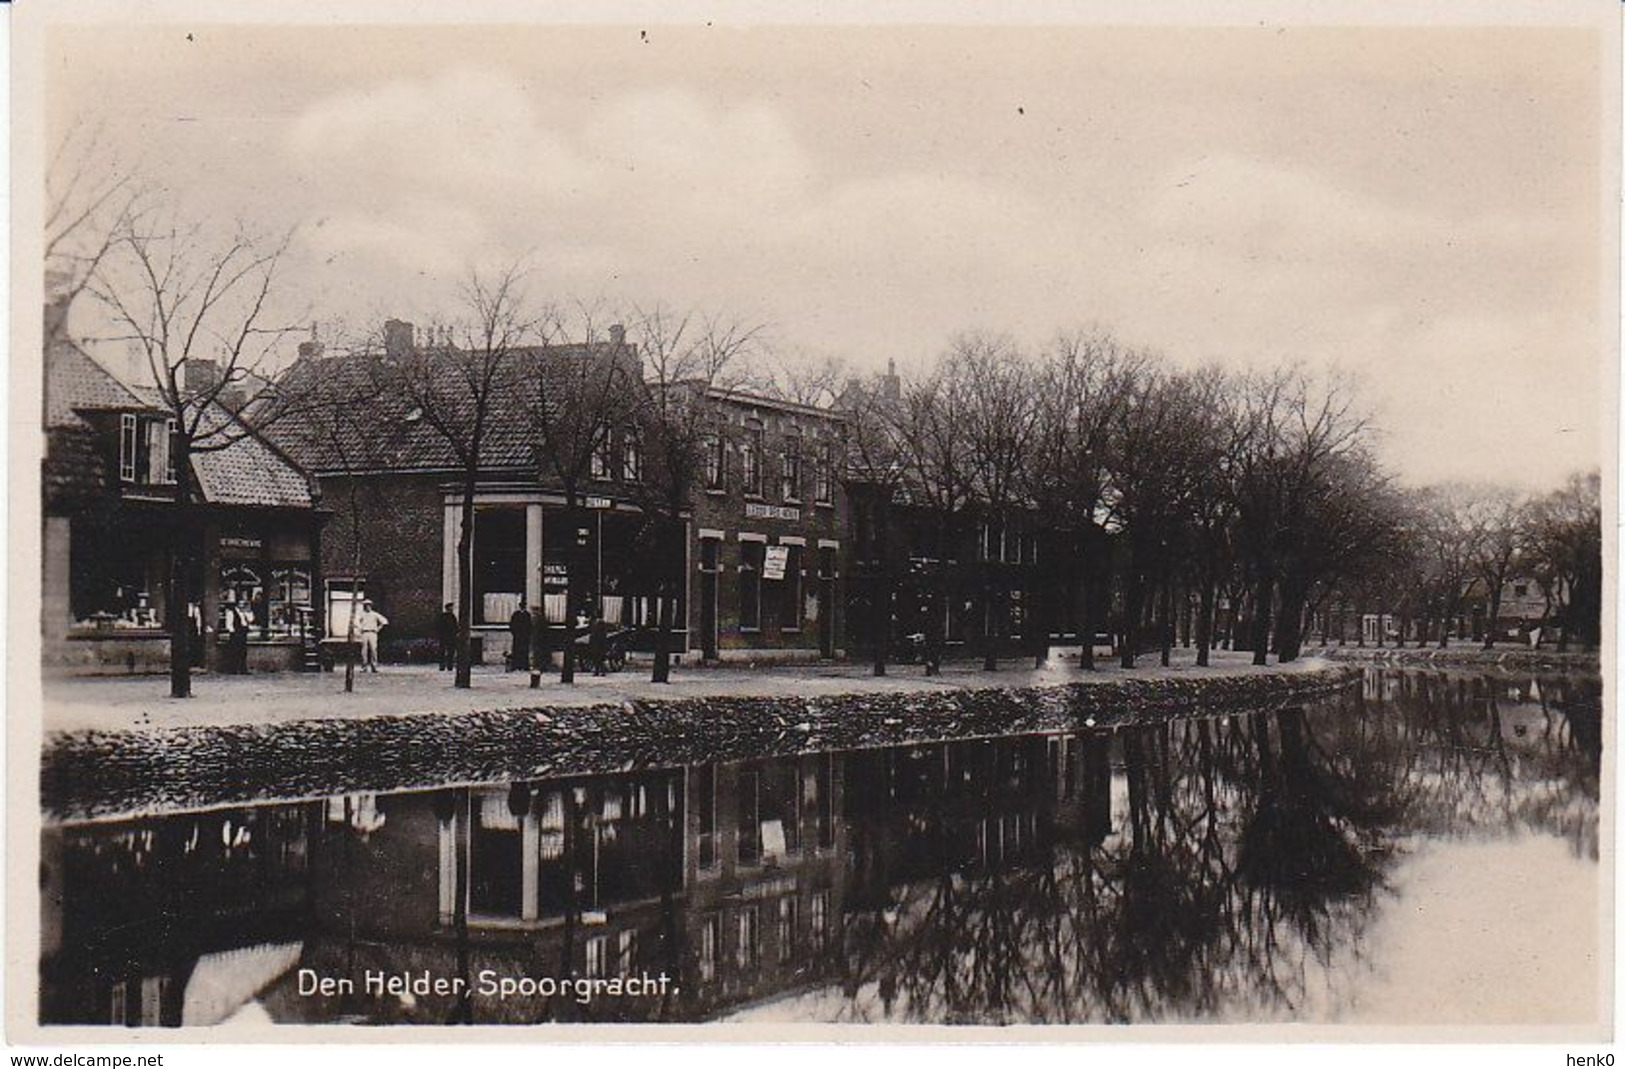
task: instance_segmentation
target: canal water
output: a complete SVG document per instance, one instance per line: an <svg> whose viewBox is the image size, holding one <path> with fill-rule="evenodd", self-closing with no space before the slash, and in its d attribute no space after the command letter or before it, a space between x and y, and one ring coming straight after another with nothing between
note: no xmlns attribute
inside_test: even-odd
<svg viewBox="0 0 1625 1069"><path fill-rule="evenodd" d="M1588 1022L1597 1019L1601 989L1599 829L1600 683L1593 677L1369 669L1360 687L1314 706L1236 715L1208 709L1153 726L874 749L376 795L360 794L48 827L43 831L41 1014L43 1022L173 1026L284 1023L420 1024L715 1020L934 1023L1289 1022L1427 1024Z"/></svg>

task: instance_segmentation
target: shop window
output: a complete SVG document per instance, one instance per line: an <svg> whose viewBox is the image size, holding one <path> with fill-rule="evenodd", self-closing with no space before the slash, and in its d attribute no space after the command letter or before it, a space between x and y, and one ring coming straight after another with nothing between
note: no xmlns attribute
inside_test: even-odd
<svg viewBox="0 0 1625 1069"><path fill-rule="evenodd" d="M739 620L741 631L759 631L761 627L762 573L765 545L759 542L742 542L740 546L741 559L739 578Z"/></svg>
<svg viewBox="0 0 1625 1069"><path fill-rule="evenodd" d="M301 633L312 603L312 584L310 568L301 566L281 566L272 568L270 585L266 600L266 627L271 634L285 636Z"/></svg>
<svg viewBox="0 0 1625 1069"><path fill-rule="evenodd" d="M622 472L624 481L631 483L641 482L643 475L643 462L640 436L636 428L630 428L624 433L622 455L623 465Z"/></svg>
<svg viewBox="0 0 1625 1069"><path fill-rule="evenodd" d="M476 510L473 552L473 575L475 623L487 625L506 625L515 611L523 607L525 583L526 526L524 509L520 507L487 507Z"/></svg>
<svg viewBox="0 0 1625 1069"><path fill-rule="evenodd" d="M785 438L784 449L781 460L781 498L786 501L794 502L799 500L801 495L801 473L802 469L801 434L793 429Z"/></svg>
<svg viewBox="0 0 1625 1069"><path fill-rule="evenodd" d="M228 562L222 566L220 590L220 619L215 625L224 630L225 615L228 609L233 608L246 615L255 627L263 628L265 624L265 588L261 573L255 568L242 564Z"/></svg>
<svg viewBox="0 0 1625 1069"><path fill-rule="evenodd" d="M802 546L790 545L787 549L784 578L781 582L780 613L780 626L782 631L795 633L801 630L803 606Z"/></svg>
<svg viewBox="0 0 1625 1069"><path fill-rule="evenodd" d="M724 440L717 434L710 434L704 441L705 486L709 490L720 490L724 488L725 466Z"/></svg>
<svg viewBox="0 0 1625 1069"><path fill-rule="evenodd" d="M756 419L747 421L744 441L742 445L742 470L745 494L760 496L762 492L762 463L764 448L764 433L762 423Z"/></svg>
<svg viewBox="0 0 1625 1069"><path fill-rule="evenodd" d="M816 502L824 504L832 503L834 495L835 467L835 444L830 442L824 442L821 447L821 454L816 473L815 496Z"/></svg>

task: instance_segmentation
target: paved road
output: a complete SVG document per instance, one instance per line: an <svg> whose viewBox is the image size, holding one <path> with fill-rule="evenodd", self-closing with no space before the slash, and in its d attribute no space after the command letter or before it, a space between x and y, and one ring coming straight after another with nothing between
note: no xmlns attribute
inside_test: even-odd
<svg viewBox="0 0 1625 1069"><path fill-rule="evenodd" d="M574 686L559 684L556 674L544 677L540 690L529 690L527 674L476 667L471 690L453 689L450 676L429 666L385 666L376 674L357 674L355 693L343 693L343 674L278 673L243 676L197 675L192 700L169 699L167 676L151 676L47 680L44 685L45 732L288 722L298 720L534 708L540 704L561 709L610 702L666 698L901 693L948 688L1025 687L1072 681L1244 674L1308 669L1317 662L1306 660L1287 666L1252 667L1249 654L1216 652L1211 668L1196 668L1193 651L1179 649L1169 669L1162 669L1153 653L1131 672L1104 663L1093 676L1079 672L1075 651L1066 652L1044 669L1033 670L1029 661L1006 661L999 673L982 672L979 661L950 662L939 677L926 677L918 665L893 665L885 678L874 678L868 664L858 662L776 667L683 667L674 669L670 685L651 684L647 664L633 664L620 674L597 678L579 672Z"/></svg>

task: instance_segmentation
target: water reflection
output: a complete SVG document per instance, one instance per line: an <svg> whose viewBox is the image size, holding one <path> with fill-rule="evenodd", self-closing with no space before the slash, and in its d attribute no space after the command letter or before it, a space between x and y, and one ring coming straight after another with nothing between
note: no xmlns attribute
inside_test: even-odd
<svg viewBox="0 0 1625 1069"><path fill-rule="evenodd" d="M179 1025L241 1020L390 1023L701 1020L738 1013L839 1021L1034 1022L1333 1019L1357 1002L1372 973L1368 934L1404 891L1393 873L1419 847L1461 840L1559 840L1596 880L1601 707L1598 681L1371 669L1361 690L1320 706L1235 717L1198 717L1146 727L869 750L228 809L137 821L52 827L44 834L42 1017L49 1022ZM645 978L644 991L560 991L558 980Z"/></svg>

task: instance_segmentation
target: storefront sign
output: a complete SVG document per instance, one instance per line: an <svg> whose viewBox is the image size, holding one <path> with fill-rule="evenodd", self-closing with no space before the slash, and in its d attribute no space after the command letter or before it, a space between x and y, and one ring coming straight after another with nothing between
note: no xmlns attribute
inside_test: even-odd
<svg viewBox="0 0 1625 1069"><path fill-rule="evenodd" d="M768 546L765 550L762 578L769 580L784 580L789 552L788 546Z"/></svg>
<svg viewBox="0 0 1625 1069"><path fill-rule="evenodd" d="M221 537L219 543L222 548L228 548L258 550L262 548L262 541L256 538L236 537Z"/></svg>
<svg viewBox="0 0 1625 1069"><path fill-rule="evenodd" d="M791 521L799 521L802 513L798 507L778 506L762 503L746 503L746 518L761 518Z"/></svg>

